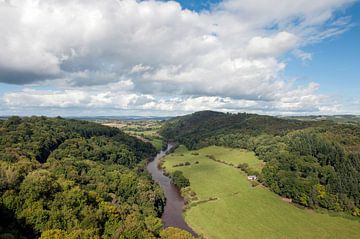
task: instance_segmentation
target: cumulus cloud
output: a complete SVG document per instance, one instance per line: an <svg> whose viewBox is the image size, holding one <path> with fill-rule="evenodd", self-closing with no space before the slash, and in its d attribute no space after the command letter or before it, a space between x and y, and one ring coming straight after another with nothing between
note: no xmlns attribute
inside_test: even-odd
<svg viewBox="0 0 360 239"><path fill-rule="evenodd" d="M0 82L29 85L22 91L3 94L4 103L10 107L82 107L89 108L106 107L124 109L143 109L189 111L209 108L223 110L294 111L321 110L322 105L329 100L317 93L318 85L312 84L298 88L280 76L287 65L279 58L289 51L302 60L311 60L312 54L300 50L305 45L343 32L351 24L348 17L335 18L334 13L355 1L351 0L332 0L312 2L306 0L280 1L225 0L207 11L196 12L184 9L176 1L88 0L1 0L0 5L0 43L2 47L0 54ZM30 84L54 88L44 91L32 89Z"/></svg>

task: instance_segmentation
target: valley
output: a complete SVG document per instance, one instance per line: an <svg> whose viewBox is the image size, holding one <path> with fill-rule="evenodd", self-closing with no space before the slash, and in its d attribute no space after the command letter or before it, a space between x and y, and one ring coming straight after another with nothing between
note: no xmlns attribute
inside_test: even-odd
<svg viewBox="0 0 360 239"><path fill-rule="evenodd" d="M0 0L0 239L360 239L360 0L76 0Z"/></svg>
<svg viewBox="0 0 360 239"><path fill-rule="evenodd" d="M162 121L129 121L103 120L95 122L43 117L10 117L0 122L0 211L7 220L0 220L0 236L7 235L44 239L61 238L142 238L187 239L197 238L214 239L261 238L357 238L360 233L359 189L360 171L360 126L351 124L341 124L331 121L302 121L251 114L225 114L208 110Z"/></svg>

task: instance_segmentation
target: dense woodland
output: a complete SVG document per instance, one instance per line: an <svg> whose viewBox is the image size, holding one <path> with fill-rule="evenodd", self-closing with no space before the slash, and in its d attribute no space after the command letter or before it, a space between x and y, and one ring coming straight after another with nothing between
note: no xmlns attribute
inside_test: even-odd
<svg viewBox="0 0 360 239"><path fill-rule="evenodd" d="M360 217L360 125L354 124L339 124L332 121L302 121L244 113L234 114L227 114L209 111L204 111L169 120L162 129L161 133L164 138L184 144L190 149L195 149L211 145L215 145L242 148L253 151L266 163L259 178L262 183L281 196L291 198L297 203L312 208L324 208L336 211L344 211Z"/></svg>
<svg viewBox="0 0 360 239"><path fill-rule="evenodd" d="M169 234L190 236L182 231L171 228L163 230L160 216L163 210L164 202L164 196L158 185L153 182L145 169L146 161L157 152L152 145L125 134L119 130L84 121L68 120L60 118L32 117L12 117L6 120L0 120L0 238L132 238L170 238Z"/></svg>

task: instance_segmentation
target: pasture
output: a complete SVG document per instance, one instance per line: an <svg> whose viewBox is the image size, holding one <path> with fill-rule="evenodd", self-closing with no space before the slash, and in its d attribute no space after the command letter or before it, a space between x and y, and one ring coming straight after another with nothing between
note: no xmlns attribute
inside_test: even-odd
<svg viewBox="0 0 360 239"><path fill-rule="evenodd" d="M212 155L218 160L229 162L235 165L239 163L248 163L250 167L260 170L263 164L253 153L241 150L218 147L209 147L194 151L188 151L185 147L181 146L173 153L165 157L164 166L168 172L179 170L190 180L192 191L196 193L197 200L191 202L184 215L187 222L194 230L210 239L269 238L359 238L360 232L360 222L355 219L351 220L340 216L336 216L325 213L319 213L312 210L302 209L283 201L280 197L262 186L252 187L245 174L237 168L210 159L207 155ZM188 161L190 166L182 166L172 167Z"/></svg>

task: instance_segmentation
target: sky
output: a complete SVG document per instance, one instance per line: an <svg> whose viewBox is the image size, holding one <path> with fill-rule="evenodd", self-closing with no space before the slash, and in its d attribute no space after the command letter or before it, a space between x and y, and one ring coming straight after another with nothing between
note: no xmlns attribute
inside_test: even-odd
<svg viewBox="0 0 360 239"><path fill-rule="evenodd" d="M243 112L278 115L360 114L360 2L356 0L205 0L196 1L184 0L173 1L97 0L0 0L0 115L97 116L137 115L148 116L168 116L181 115L201 110L213 110L227 112Z"/></svg>

